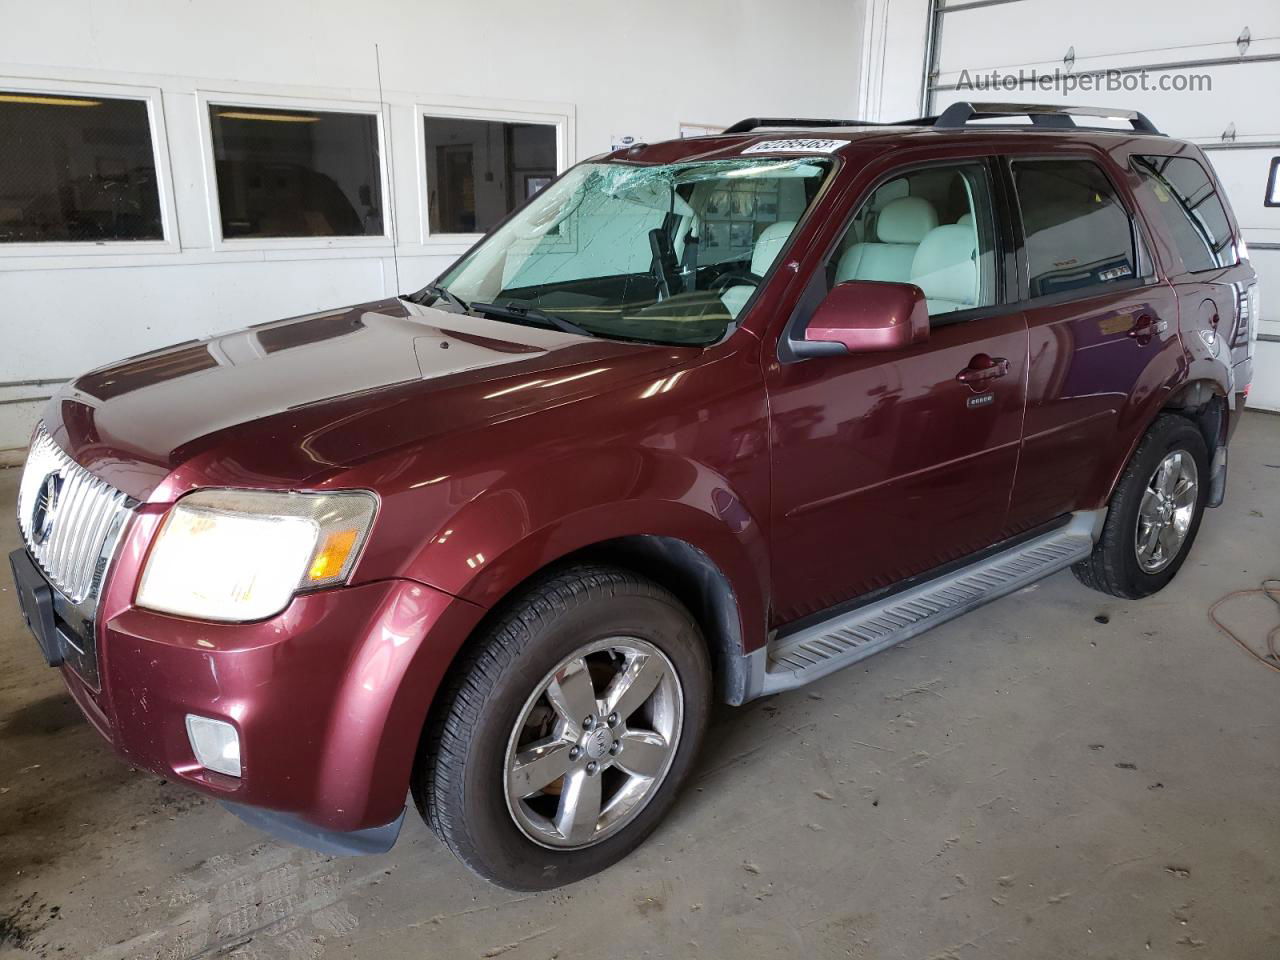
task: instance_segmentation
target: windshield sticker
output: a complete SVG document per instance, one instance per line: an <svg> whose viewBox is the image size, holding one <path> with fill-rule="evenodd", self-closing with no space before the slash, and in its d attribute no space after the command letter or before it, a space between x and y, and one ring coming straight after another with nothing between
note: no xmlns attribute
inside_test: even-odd
<svg viewBox="0 0 1280 960"><path fill-rule="evenodd" d="M833 153L850 142L846 140L822 139L796 139L772 140L757 143L743 150L742 154L765 153Z"/></svg>

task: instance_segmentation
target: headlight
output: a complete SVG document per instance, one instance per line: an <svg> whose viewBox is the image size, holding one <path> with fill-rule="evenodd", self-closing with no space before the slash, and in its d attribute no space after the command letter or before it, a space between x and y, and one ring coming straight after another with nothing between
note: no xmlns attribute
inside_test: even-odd
<svg viewBox="0 0 1280 960"><path fill-rule="evenodd" d="M377 503L374 494L358 491L324 494L228 490L206 490L184 497L169 511L150 554L139 587L137 604L148 609L201 619L225 621L251 621L271 616L284 608L296 592L345 582L370 530Z"/></svg>

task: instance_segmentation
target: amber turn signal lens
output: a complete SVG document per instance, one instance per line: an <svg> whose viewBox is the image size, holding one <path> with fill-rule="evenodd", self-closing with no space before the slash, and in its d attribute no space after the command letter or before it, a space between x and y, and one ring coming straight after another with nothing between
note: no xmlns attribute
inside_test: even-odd
<svg viewBox="0 0 1280 960"><path fill-rule="evenodd" d="M348 529L330 532L317 552L308 573L309 579L315 581L325 580L337 576L343 568L357 540L358 530Z"/></svg>

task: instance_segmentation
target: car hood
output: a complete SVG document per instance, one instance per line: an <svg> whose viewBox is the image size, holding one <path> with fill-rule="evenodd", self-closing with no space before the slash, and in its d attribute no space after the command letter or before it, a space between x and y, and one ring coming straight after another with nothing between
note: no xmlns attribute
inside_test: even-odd
<svg viewBox="0 0 1280 960"><path fill-rule="evenodd" d="M101 368L75 380L50 401L44 420L55 438L73 458L137 500L165 501L201 485L299 485L405 445L476 428L535 409L594 394L669 367L698 352L695 348L616 342L443 311L397 298L266 324L209 339L184 343Z"/></svg>

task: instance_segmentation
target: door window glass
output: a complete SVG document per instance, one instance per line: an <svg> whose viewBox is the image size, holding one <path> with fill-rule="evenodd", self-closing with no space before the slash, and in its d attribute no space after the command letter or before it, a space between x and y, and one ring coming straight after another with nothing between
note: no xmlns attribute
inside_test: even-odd
<svg viewBox="0 0 1280 960"><path fill-rule="evenodd" d="M1152 201L1147 207L1156 211L1173 239L1186 270L1194 272L1232 265L1238 262L1234 240L1222 201L1203 167L1191 158L1150 155L1132 157L1132 164Z"/></svg>
<svg viewBox="0 0 1280 960"><path fill-rule="evenodd" d="M1024 228L1030 297L1105 286L1132 280L1136 275L1133 227L1129 216L1102 170L1094 162L1082 160L1015 161L1012 166Z"/></svg>
<svg viewBox="0 0 1280 960"><path fill-rule="evenodd" d="M905 173L882 184L861 206L828 265L829 284L855 280L914 284L924 291L932 317L996 304L996 240L989 174L983 164L930 167Z"/></svg>

